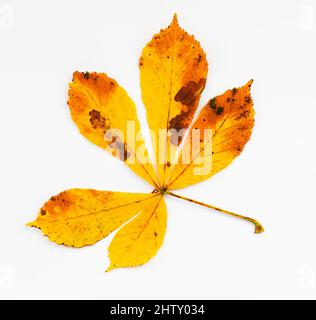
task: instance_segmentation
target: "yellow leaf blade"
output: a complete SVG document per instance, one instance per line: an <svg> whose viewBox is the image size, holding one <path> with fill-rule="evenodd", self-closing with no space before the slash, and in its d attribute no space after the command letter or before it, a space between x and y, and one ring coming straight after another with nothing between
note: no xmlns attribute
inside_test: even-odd
<svg viewBox="0 0 316 320"><path fill-rule="evenodd" d="M111 264L107 271L123 267L133 267L141 265L145 263L156 255L163 242L166 229L167 213L165 203L163 197L159 196L136 217L120 229L116 234L109 247L109 256Z"/></svg>
<svg viewBox="0 0 316 320"><path fill-rule="evenodd" d="M110 78L105 73L74 72L73 76L73 80L70 84L68 104L70 108L72 118L78 127L82 135L98 146L107 150L124 162L137 174L154 186L156 185L156 175L149 160L147 149L143 150L142 157L137 154L137 150L144 147L144 141L141 135L139 121L134 103L130 98L122 87L120 87L116 81Z"/></svg>
<svg viewBox="0 0 316 320"><path fill-rule="evenodd" d="M188 128L191 122L198 105L200 97L205 85L208 67L205 54L199 43L179 26L176 14L170 26L154 36L150 42L144 48L139 62L140 72L140 78L142 93L142 98L146 108L149 126L152 131L157 165L160 181L160 185L164 186L165 178L169 175L178 145L178 138L176 134L172 134L168 137L162 130L175 130L180 133L182 129Z"/></svg>
<svg viewBox="0 0 316 320"><path fill-rule="evenodd" d="M50 240L58 244L75 247L81 247L93 244L107 236L111 232L120 227L120 226L142 210L144 206L149 205L158 196L154 194L128 193L121 192L99 191L91 189L70 189L50 198L40 210L36 220L27 224L29 226L41 229L44 235L48 236Z"/></svg>
<svg viewBox="0 0 316 320"><path fill-rule="evenodd" d="M179 163L175 165L167 183L169 189L179 189L199 182L205 180L226 167L240 154L251 135L254 124L254 113L253 104L250 92L252 81L251 79L248 83L241 87L228 90L223 94L212 99L204 106L195 122L192 126L191 130L183 146L183 150L190 149L192 153L190 163L181 163L181 154ZM200 144L197 153L194 153L194 148L192 147L193 131L197 129L200 133ZM205 129L212 129L212 136L208 141L203 135ZM205 170L198 170L204 166Z"/></svg>

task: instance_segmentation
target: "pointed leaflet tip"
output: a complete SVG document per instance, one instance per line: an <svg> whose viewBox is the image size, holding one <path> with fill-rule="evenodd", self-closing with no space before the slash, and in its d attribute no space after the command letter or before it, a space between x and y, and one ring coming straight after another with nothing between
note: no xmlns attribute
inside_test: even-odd
<svg viewBox="0 0 316 320"><path fill-rule="evenodd" d="M117 268L116 266L111 263L107 269L106 268L105 272L109 272Z"/></svg>
<svg viewBox="0 0 316 320"><path fill-rule="evenodd" d="M176 12L173 16L173 19L171 25L174 25L179 26L178 22L178 18Z"/></svg>
<svg viewBox="0 0 316 320"><path fill-rule="evenodd" d="M26 226L30 227L34 227L34 220L33 222L29 222L25 224Z"/></svg>
<svg viewBox="0 0 316 320"><path fill-rule="evenodd" d="M252 85L254 80L252 79L250 79L250 80L245 83L245 84L240 87L232 89L233 90L237 90L235 89L242 90L246 90L250 92Z"/></svg>

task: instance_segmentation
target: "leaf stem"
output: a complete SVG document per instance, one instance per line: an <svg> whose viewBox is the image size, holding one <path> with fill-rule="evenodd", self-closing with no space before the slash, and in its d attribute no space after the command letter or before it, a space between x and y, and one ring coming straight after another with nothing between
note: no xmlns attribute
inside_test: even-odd
<svg viewBox="0 0 316 320"><path fill-rule="evenodd" d="M242 219L250 222L254 224L255 226L255 233L262 233L264 230L263 226L260 223L260 222L252 218L248 217L238 214L219 208L199 201L188 198L184 196L178 195L172 192L168 191L166 191L166 193L177 198L191 202L217 211L223 213Z"/></svg>

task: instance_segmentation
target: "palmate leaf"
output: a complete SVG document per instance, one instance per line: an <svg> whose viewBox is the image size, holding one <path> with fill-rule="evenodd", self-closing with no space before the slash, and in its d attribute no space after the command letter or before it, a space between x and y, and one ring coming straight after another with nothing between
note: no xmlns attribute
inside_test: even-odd
<svg viewBox="0 0 316 320"><path fill-rule="evenodd" d="M114 80L103 73L89 72L74 72L73 80L70 84L68 104L70 108L72 118L78 127L82 135L98 146L105 149L125 163L138 175L154 187L154 192L146 194L100 191L89 189L70 189L50 198L40 210L37 219L26 225L38 228L52 241L68 246L81 247L95 244L120 227L108 248L110 261L108 271L116 268L142 265L154 256L162 245L166 229L167 217L164 195L168 194L248 221L254 224L256 233L262 232L263 228L259 222L254 219L227 211L174 193L172 190L182 188L207 179L230 164L240 153L249 139L254 123L253 103L250 94L252 80L240 88L235 88L209 100L192 124L206 80L208 67L206 56L199 43L179 26L176 14L170 26L154 36L144 48L139 61L142 96L146 108L148 124L151 130L156 161L151 163L141 133L135 105L122 87ZM139 135L133 142L126 139L132 122L134 132ZM203 171L195 160L203 157L204 165L211 170ZM197 145L193 139L196 129L200 134ZM190 161L183 161L187 154L190 149ZM189 134L183 135L178 133L186 130ZM157 141L162 141L163 149ZM212 134L207 135L208 129Z"/></svg>

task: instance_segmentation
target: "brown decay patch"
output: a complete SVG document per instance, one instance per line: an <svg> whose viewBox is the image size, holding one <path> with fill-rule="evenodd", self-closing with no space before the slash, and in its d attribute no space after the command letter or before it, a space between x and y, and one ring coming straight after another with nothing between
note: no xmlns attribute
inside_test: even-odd
<svg viewBox="0 0 316 320"><path fill-rule="evenodd" d="M111 80L110 81L110 89L111 89L115 87L115 83Z"/></svg>
<svg viewBox="0 0 316 320"><path fill-rule="evenodd" d="M121 161L125 161L129 158L130 154L131 153L127 151L127 147L126 143L120 141L119 138L114 136L112 139L110 146L109 144L110 148L116 149L115 150L115 156L118 156Z"/></svg>
<svg viewBox="0 0 316 320"><path fill-rule="evenodd" d="M214 111L217 115L221 115L223 113L224 109L222 106L217 106L216 102L216 98L215 97L213 98L209 101L209 105L212 110L214 110Z"/></svg>
<svg viewBox="0 0 316 320"><path fill-rule="evenodd" d="M214 111L216 108L216 98L212 98L209 103L211 109L212 108Z"/></svg>
<svg viewBox="0 0 316 320"><path fill-rule="evenodd" d="M172 129L169 131L170 135L170 141L173 145L178 146L181 144L183 137L185 133L185 130L173 128L169 128ZM188 127L190 123L190 121L185 121L188 123L187 126ZM167 166L169 167L171 164L166 163Z"/></svg>
<svg viewBox="0 0 316 320"><path fill-rule="evenodd" d="M89 72L85 72L84 74L83 72L83 76L85 80L88 80L90 77L90 73Z"/></svg>
<svg viewBox="0 0 316 320"><path fill-rule="evenodd" d="M47 202L41 210L40 212L43 216L47 214L47 212L54 214L55 212L55 208L59 207L63 209L63 211L65 211L72 205L74 201L73 196L72 197L69 193L61 192L61 193L55 196L53 196L49 199L51 200Z"/></svg>
<svg viewBox="0 0 316 320"><path fill-rule="evenodd" d="M216 111L217 116L218 115L222 114L222 113L224 110L225 109L221 106L219 106Z"/></svg>
<svg viewBox="0 0 316 320"><path fill-rule="evenodd" d="M196 109L196 101L201 93L205 86L206 80L203 78L196 83L195 81L189 81L186 85L182 86L173 99L177 102L180 102L183 106L181 112L169 121L169 125L168 129L174 129L178 133L183 129L188 128L191 122L193 116ZM172 144L176 145L182 141L182 135L176 134L171 134L170 140Z"/></svg>
<svg viewBox="0 0 316 320"><path fill-rule="evenodd" d="M99 74L95 72L91 72L85 71L87 72L77 72L77 77L82 78L85 80L93 80L94 82L98 81L99 77Z"/></svg>
<svg viewBox="0 0 316 320"><path fill-rule="evenodd" d="M204 88L206 81L205 79L200 79L198 83L194 81L189 81L189 83L181 87L180 89L175 96L174 99L177 102L181 102L181 104L188 106L190 106L194 104L197 98Z"/></svg>
<svg viewBox="0 0 316 320"><path fill-rule="evenodd" d="M90 122L94 129L100 128L101 129L105 129L105 122L106 122L104 117L102 116L101 116L100 112L94 109L93 110L89 112L90 120Z"/></svg>
<svg viewBox="0 0 316 320"><path fill-rule="evenodd" d="M249 125L240 125L237 129L242 132L248 130L249 129Z"/></svg>
<svg viewBox="0 0 316 320"><path fill-rule="evenodd" d="M100 192L93 189L89 189L89 191L91 195L92 196L98 200L99 200L105 203L111 199L113 195L112 192L106 191L102 191L100 194Z"/></svg>
<svg viewBox="0 0 316 320"><path fill-rule="evenodd" d="M244 99L245 103L251 103L252 101L252 99L250 95L247 96L246 95Z"/></svg>
<svg viewBox="0 0 316 320"><path fill-rule="evenodd" d="M245 118L245 120L248 116L250 112L249 110L245 110L243 111L235 117L236 122L237 121L241 119L241 118Z"/></svg>

